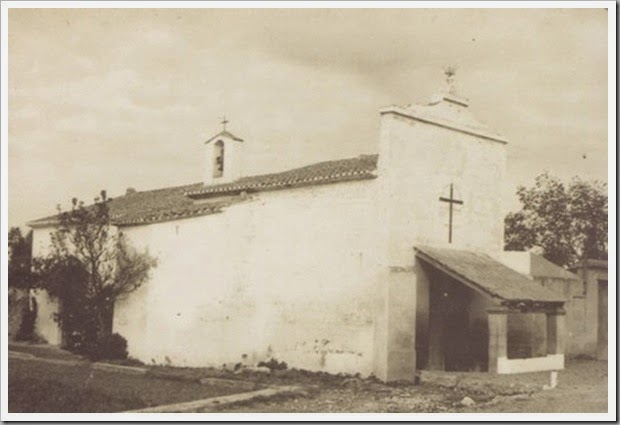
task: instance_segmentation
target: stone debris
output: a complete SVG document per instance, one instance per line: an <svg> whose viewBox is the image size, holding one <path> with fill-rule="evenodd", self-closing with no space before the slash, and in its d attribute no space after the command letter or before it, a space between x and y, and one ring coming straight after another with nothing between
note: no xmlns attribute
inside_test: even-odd
<svg viewBox="0 0 620 425"><path fill-rule="evenodd" d="M487 402L486 401L486 405L494 405L502 401L503 397L501 396L496 396Z"/></svg>
<svg viewBox="0 0 620 425"><path fill-rule="evenodd" d="M342 386L347 387L360 388L364 383L361 379L357 378L348 378L343 381Z"/></svg>
<svg viewBox="0 0 620 425"><path fill-rule="evenodd" d="M391 393L392 389L389 387L383 384L377 382L373 382L369 384L368 384L365 389L366 389L373 392L380 393Z"/></svg>
<svg viewBox="0 0 620 425"><path fill-rule="evenodd" d="M265 366L245 366L239 368L235 370L234 371L233 373L237 375L242 374L249 374L253 373L266 374L271 374L275 371Z"/></svg>
<svg viewBox="0 0 620 425"><path fill-rule="evenodd" d="M248 367L244 369L243 370L251 372L266 373L271 373L271 369L267 367L263 366L258 366L254 367Z"/></svg>
<svg viewBox="0 0 620 425"><path fill-rule="evenodd" d="M455 374L433 371L422 370L418 372L420 383L426 383L430 384L444 387L449 388L455 388L459 381L459 377Z"/></svg>
<svg viewBox="0 0 620 425"><path fill-rule="evenodd" d="M465 396L460 402L461 405L464 406L471 406L475 404L475 401L469 397Z"/></svg>
<svg viewBox="0 0 620 425"><path fill-rule="evenodd" d="M513 399L517 401L524 401L529 400L531 396L528 394L520 394L513 397Z"/></svg>

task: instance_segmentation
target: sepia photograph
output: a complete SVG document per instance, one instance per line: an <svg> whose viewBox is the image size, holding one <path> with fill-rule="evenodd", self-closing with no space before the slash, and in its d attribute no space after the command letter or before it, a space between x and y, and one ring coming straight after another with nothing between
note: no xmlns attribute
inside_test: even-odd
<svg viewBox="0 0 620 425"><path fill-rule="evenodd" d="M2 391L0 409L3 421L94 420L542 420L597 420L616 421L616 52L616 2L345 2L52 2L2 1Z"/></svg>

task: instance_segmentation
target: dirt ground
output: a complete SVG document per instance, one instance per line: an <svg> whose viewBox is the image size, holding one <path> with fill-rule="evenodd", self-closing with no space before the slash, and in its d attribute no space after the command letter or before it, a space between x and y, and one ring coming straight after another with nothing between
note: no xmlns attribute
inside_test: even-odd
<svg viewBox="0 0 620 425"><path fill-rule="evenodd" d="M607 412L608 406L608 378L607 374L608 368L607 361L581 360L568 361L567 368L559 373L559 383L556 389L537 393L526 399L500 403L496 405L484 406L461 411L476 412L535 413L600 413Z"/></svg>
<svg viewBox="0 0 620 425"><path fill-rule="evenodd" d="M312 397L258 402L241 406L231 407L221 411L230 412L305 412L322 413L335 412L360 413L371 412L375 413L458 412L497 413L501 412L520 413L565 413L576 412L580 413L607 412L607 362L588 360L568 361L567 368L559 373L559 383L557 388L528 395L496 396L491 393L483 394L475 394L465 391L426 385L396 387L382 386L362 388L331 388L319 390ZM470 397L477 404L469 407L461 406L460 401L466 396Z"/></svg>

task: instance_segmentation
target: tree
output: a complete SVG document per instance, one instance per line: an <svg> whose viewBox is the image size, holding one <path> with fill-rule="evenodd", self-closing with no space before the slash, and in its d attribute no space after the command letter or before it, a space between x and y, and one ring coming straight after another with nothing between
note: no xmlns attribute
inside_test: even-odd
<svg viewBox="0 0 620 425"><path fill-rule="evenodd" d="M505 219L505 250L533 250L539 252L547 259L561 266L570 267L586 259L607 259L608 208L607 185L599 181L589 182L584 181L575 176L567 187L560 180L545 173L536 178L534 186L529 188L520 186L516 192L522 207L520 211L509 213Z"/></svg>
<svg viewBox="0 0 620 425"><path fill-rule="evenodd" d="M24 237L19 227L13 227L9 230L8 239L8 281L9 287L27 290L33 285L31 272L32 252L32 231L29 231Z"/></svg>
<svg viewBox="0 0 620 425"><path fill-rule="evenodd" d="M30 289L34 286L33 274L31 269L32 265L32 231L29 231L24 237L19 227L13 227L9 230L8 239L8 280L9 292L8 296L9 314L9 318L10 322L15 324L16 328L14 336L16 340L31 340L35 337L34 330L37 313L37 307L36 300L31 297Z"/></svg>
<svg viewBox="0 0 620 425"><path fill-rule="evenodd" d="M96 349L98 343L108 338L112 331L112 318L114 305L116 300L136 290L148 280L152 268L156 266L156 260L146 251L139 253L133 248L122 231L112 224L109 209L109 201L104 190L99 197L95 198L94 204L87 207L74 197L71 210L63 212L59 209L57 229L51 234L51 251L45 258L39 259L36 264L39 286L61 302L57 318L65 335L70 340L66 342L67 348L89 353Z"/></svg>

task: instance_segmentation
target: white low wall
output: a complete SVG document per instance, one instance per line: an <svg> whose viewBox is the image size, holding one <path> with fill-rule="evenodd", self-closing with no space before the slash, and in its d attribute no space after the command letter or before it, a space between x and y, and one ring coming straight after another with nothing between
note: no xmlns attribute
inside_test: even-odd
<svg viewBox="0 0 620 425"><path fill-rule="evenodd" d="M531 372L546 371L560 370L564 369L564 354L554 354L543 357L520 359L510 359L503 357L498 358L498 368L497 372L500 374L510 374Z"/></svg>
<svg viewBox="0 0 620 425"><path fill-rule="evenodd" d="M51 345L61 345L61 332L58 323L54 320L54 316L58 311L58 302L48 296L47 292L39 289L35 294L38 309L35 324L35 332L46 340Z"/></svg>

